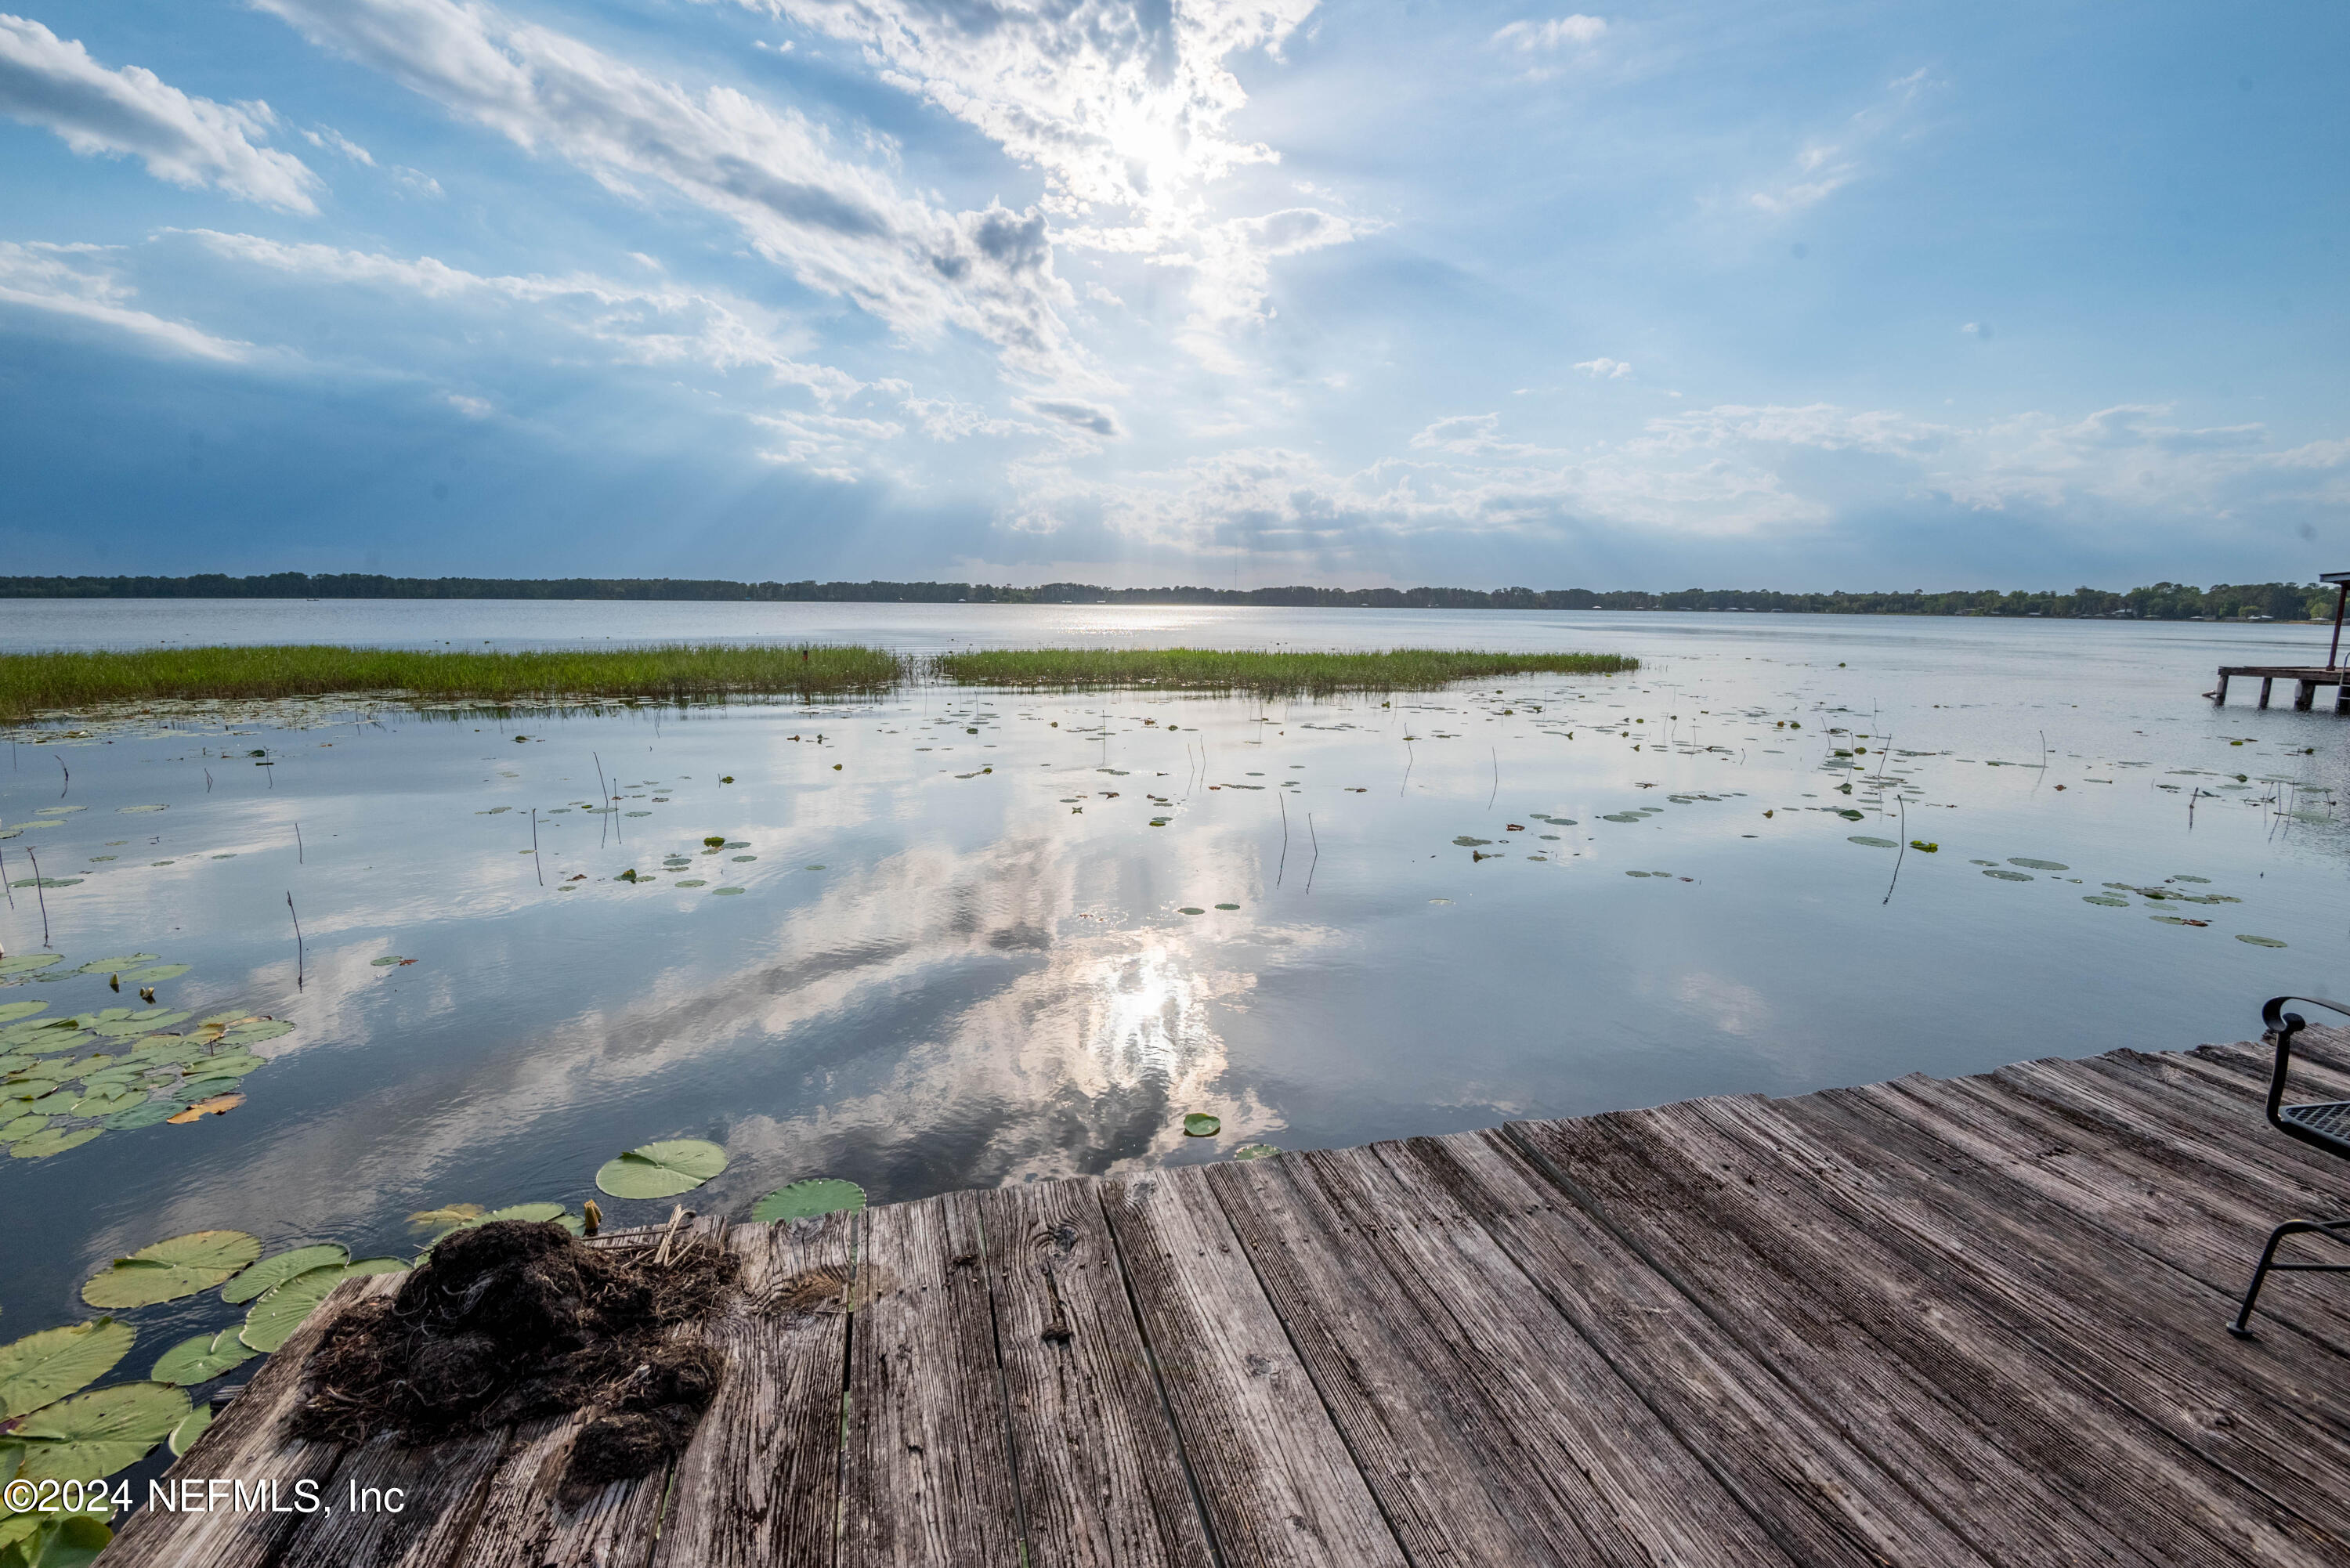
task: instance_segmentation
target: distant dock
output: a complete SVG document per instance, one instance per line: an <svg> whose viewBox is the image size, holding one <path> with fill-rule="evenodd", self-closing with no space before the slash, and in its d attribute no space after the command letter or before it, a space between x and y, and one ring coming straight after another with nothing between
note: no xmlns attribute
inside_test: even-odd
<svg viewBox="0 0 2350 1568"><path fill-rule="evenodd" d="M724 1349L726 1380L679 1462L565 1510L554 1495L577 1417L499 1429L430 1449L301 1443L285 1435L307 1352L334 1316L397 1276L346 1283L224 1411L172 1476L315 1483L333 1513L136 1513L103 1557L108 1568L1234 1568L1555 1564L1705 1568L2195 1564L2340 1568L2350 1553L2350 1281L2306 1274L2275 1279L2251 1342L2225 1330L2263 1238L2282 1216L2339 1210L2344 1167L2263 1127L2267 1050L2252 1044L2029 1063L1967 1079L1911 1078L1784 1099L1747 1096L1110 1179L1043 1181L778 1225L696 1223L742 1257L746 1297L691 1330ZM2350 1037L2310 1028L2295 1062L2326 1093L2350 1097ZM400 1489L400 1512L345 1508L369 1490Z"/></svg>
<svg viewBox="0 0 2350 1568"><path fill-rule="evenodd" d="M2225 706L2230 679L2259 678L2261 684L2257 706L2262 710L2271 706L2272 686L2278 680L2291 680L2296 685L2293 707L2299 711L2312 709L2315 691L2321 685L2336 688L2334 710L2337 714L2350 714L2350 669L2272 666L2222 667L2219 669L2217 688L2211 694L2216 706Z"/></svg>

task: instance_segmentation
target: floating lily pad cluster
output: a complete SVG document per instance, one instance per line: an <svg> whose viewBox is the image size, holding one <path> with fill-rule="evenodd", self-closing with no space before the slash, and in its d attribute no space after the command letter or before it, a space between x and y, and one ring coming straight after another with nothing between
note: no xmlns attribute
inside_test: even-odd
<svg viewBox="0 0 2350 1568"><path fill-rule="evenodd" d="M105 1132L199 1120L241 1104L243 1079L267 1064L253 1048L293 1032L291 1023L238 1009L216 1012L189 1026L192 1012L154 1002L138 1007L119 1004L54 1017L49 1001L27 999L0 1002L0 1142L15 1158L43 1158L88 1143ZM187 973L187 965L157 962L154 953L111 955L67 970L62 955L37 952L0 961L0 985L88 978L110 982L109 990L144 1001L158 985Z"/></svg>
<svg viewBox="0 0 2350 1568"><path fill-rule="evenodd" d="M209 1405L195 1403L186 1390L213 1381L281 1346L335 1287L352 1276L405 1271L406 1262L388 1257L352 1262L344 1246L321 1242L263 1257L261 1241L245 1232L217 1229L169 1238L114 1260L83 1284L83 1301L110 1314L43 1331L0 1346L0 1480L92 1481L128 1468L166 1441L174 1456L187 1451L210 1421ZM244 1324L197 1334L163 1351L145 1380L91 1387L132 1349L137 1330L110 1314L184 1299L217 1286L229 1304L249 1303ZM46 1552L73 1542L64 1532L79 1530L93 1551L108 1540L103 1510L82 1516L0 1512L0 1554L31 1542ZM24 1556L21 1561L48 1563L54 1556Z"/></svg>

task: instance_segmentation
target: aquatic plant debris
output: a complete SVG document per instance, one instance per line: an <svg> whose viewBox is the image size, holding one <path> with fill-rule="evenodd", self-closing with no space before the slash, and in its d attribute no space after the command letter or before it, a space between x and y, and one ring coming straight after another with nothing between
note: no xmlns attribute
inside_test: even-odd
<svg viewBox="0 0 2350 1568"><path fill-rule="evenodd" d="M449 1236L393 1294L362 1301L338 1317L304 1366L305 1397L290 1420L294 1434L312 1440L355 1443L383 1434L413 1445L565 1414L588 1417L567 1457L558 1497L568 1507L608 1482L652 1472L684 1449L725 1371L724 1356L707 1344L681 1342L672 1331L715 1311L733 1291L734 1254L688 1231L664 1247L589 1247L553 1224L508 1220Z"/></svg>

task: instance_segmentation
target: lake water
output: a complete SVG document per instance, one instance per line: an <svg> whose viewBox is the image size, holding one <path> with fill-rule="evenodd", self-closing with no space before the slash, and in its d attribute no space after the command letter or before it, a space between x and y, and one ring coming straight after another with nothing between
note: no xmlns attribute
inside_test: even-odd
<svg viewBox="0 0 2350 1568"><path fill-rule="evenodd" d="M414 1251L411 1213L452 1203L581 1202L602 1160L649 1139L710 1138L732 1165L687 1202L730 1213L795 1178L844 1177L885 1202L962 1187L1226 1158L1241 1144L1308 1148L1740 1091L1779 1093L2026 1058L2247 1037L2268 994L2332 988L2345 946L2345 722L2201 700L2220 662L2322 660L2324 628L1777 617L1023 607L11 601L0 614L0 647L307 640L466 646L678 639L853 639L910 650L1055 642L1605 649L1640 656L1635 677L1512 680L1440 693L1284 702L1146 693L1050 697L918 686L880 701L494 717L282 709L272 722L143 721L66 738L21 731L0 766L0 851L11 887L0 924L9 959L63 955L0 984L0 1044L42 1105L0 1116L0 1142L75 1147L0 1162L0 1340L87 1315L78 1286L110 1257L181 1231L234 1227L278 1246L335 1240L359 1256ZM166 1345L242 1316L213 1293L129 1314L143 1336L116 1375L138 1376ZM126 1018L58 1053L23 1026L140 1003L140 971L157 970L158 1018ZM191 1124L135 1125L192 1080L244 1101ZM614 1224L664 1217L669 1204L601 1199ZM153 1040L244 1017L219 1045ZM1219 1137L1183 1137L1189 1112L1219 1116Z"/></svg>

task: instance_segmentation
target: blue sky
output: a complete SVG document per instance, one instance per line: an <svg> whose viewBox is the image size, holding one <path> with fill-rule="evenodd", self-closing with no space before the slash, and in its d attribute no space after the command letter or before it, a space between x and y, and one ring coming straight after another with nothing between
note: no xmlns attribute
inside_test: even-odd
<svg viewBox="0 0 2350 1568"><path fill-rule="evenodd" d="M89 0L0 15L0 556L11 571L310 571L1171 582L1898 588L2265 579L2350 566L2350 209L2342 5L1706 4L1566 9L1274 0Z"/></svg>

